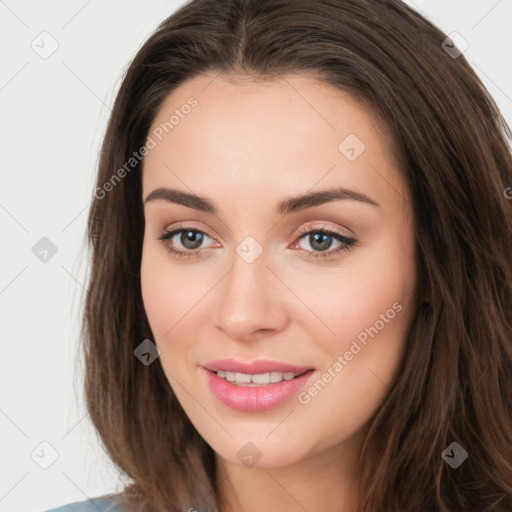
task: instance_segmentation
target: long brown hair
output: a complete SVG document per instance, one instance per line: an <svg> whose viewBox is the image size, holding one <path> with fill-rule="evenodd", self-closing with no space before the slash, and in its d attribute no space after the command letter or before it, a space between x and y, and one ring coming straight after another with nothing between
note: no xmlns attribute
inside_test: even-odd
<svg viewBox="0 0 512 512"><path fill-rule="evenodd" d="M399 0L191 0L160 24L134 57L125 74L114 105L102 147L95 193L91 204L87 236L93 252L83 325L86 400L92 421L111 459L130 480L121 497L130 508L143 511L215 510L218 504L214 453L197 432L173 394L159 360L146 367L134 355L134 350L144 339L153 339L141 296L140 269L144 222L141 188L142 160L125 165L147 142L152 121L166 96L185 80L206 73L265 80L291 73L306 73L351 94L371 110L393 139L402 174L412 191L419 288L418 306L407 341L406 356L395 384L373 418L357 466L360 485L359 512L512 511L512 204L505 191L512 186L512 159L507 139L512 135L497 106L463 56L447 51L444 33ZM441 455L455 441L469 456L455 469Z"/></svg>

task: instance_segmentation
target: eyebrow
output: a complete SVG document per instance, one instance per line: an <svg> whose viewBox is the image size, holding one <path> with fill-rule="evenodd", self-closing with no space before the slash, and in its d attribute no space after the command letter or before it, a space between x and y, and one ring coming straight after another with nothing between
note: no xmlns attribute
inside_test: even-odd
<svg viewBox="0 0 512 512"><path fill-rule="evenodd" d="M338 187L305 194L285 199L277 204L275 210L278 215L285 215L324 204L336 200L352 200L371 205L377 207L381 207L378 203L366 195L347 189ZM162 187L154 190L146 197L144 204L158 199L181 205L200 211L216 215L220 212L211 199L175 189L164 188Z"/></svg>

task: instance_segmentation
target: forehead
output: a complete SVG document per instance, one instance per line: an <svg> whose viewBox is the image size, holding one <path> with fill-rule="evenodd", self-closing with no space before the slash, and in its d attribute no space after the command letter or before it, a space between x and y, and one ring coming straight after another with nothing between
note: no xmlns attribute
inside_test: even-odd
<svg viewBox="0 0 512 512"><path fill-rule="evenodd" d="M400 186L388 137L375 116L347 93L313 78L302 75L284 76L271 81L257 82L250 78L202 75L182 84L166 97L153 122L149 133L156 145L145 157L143 186L145 196L154 187L180 183L180 176L187 181L183 184L206 191L224 184L228 187L244 187L259 190L273 186L278 188L295 187L297 192L302 192L323 178L326 185L343 181L343 185L357 187L375 179L375 170L396 189Z"/></svg>

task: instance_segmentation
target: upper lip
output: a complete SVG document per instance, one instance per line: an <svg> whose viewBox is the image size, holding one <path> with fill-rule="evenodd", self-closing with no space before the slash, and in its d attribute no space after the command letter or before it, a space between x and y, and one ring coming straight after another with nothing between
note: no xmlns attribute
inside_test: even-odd
<svg viewBox="0 0 512 512"><path fill-rule="evenodd" d="M251 362L244 362L231 359L223 359L210 362L202 366L206 369L214 372L221 370L238 373L249 374L262 374L270 372L278 372L285 373L289 372L299 374L315 369L311 367L299 366L278 361L268 360L259 360Z"/></svg>

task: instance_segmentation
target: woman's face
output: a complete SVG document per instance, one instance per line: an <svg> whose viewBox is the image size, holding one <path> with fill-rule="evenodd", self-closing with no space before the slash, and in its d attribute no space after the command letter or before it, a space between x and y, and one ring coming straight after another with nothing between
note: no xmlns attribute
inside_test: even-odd
<svg viewBox="0 0 512 512"><path fill-rule="evenodd" d="M224 460L248 466L280 467L322 454L348 454L391 388L399 370L415 305L416 276L412 214L409 193L374 116L347 95L316 80L297 75L259 84L245 78L237 83L206 75L187 82L169 95L151 127L143 175L145 226L141 272L144 305L167 378L182 407L202 437Z"/></svg>

